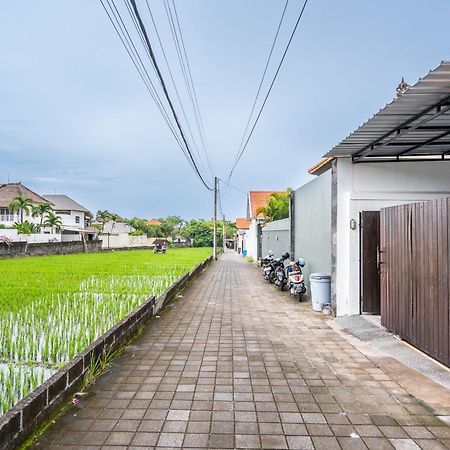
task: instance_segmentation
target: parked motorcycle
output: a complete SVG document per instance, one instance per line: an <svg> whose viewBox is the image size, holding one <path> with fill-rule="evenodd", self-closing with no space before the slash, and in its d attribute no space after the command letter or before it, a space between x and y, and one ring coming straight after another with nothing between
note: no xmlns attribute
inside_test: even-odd
<svg viewBox="0 0 450 450"><path fill-rule="evenodd" d="M306 292L306 288L301 268L306 264L302 257L297 260L292 262L286 269L288 281L288 284L290 295L296 296L300 302Z"/></svg>
<svg viewBox="0 0 450 450"><path fill-rule="evenodd" d="M265 267L266 266L273 261L274 257L273 253L269 249L269 251L268 255L267 255L261 259L261 267Z"/></svg>
<svg viewBox="0 0 450 450"><path fill-rule="evenodd" d="M275 260L278 261L278 262L274 270L274 284L282 290L284 289L284 287L287 283L287 277L284 264L284 261L288 259L290 256L288 252L284 252L279 260Z"/></svg>
<svg viewBox="0 0 450 450"><path fill-rule="evenodd" d="M280 268L284 271L284 261L289 258L289 254L286 252L282 254L281 258L275 259L274 259L270 262L264 268L264 276L267 281L272 284L277 282L277 272L278 272Z"/></svg>

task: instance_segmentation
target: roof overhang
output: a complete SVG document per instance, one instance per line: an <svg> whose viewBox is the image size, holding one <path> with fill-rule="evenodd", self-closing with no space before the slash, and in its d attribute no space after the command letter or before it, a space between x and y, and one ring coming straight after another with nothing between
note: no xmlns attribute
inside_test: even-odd
<svg viewBox="0 0 450 450"><path fill-rule="evenodd" d="M439 160L450 160L450 61L445 61L427 75L396 98L325 155L325 157L351 157L354 162L410 161Z"/></svg>

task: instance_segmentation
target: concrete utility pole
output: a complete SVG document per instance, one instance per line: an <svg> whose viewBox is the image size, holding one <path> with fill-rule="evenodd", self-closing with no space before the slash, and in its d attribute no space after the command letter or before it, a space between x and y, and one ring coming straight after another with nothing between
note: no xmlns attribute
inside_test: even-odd
<svg viewBox="0 0 450 450"><path fill-rule="evenodd" d="M214 179L214 221L213 242L213 256L214 260L217 260L217 205L218 183L218 179L216 176Z"/></svg>
<svg viewBox="0 0 450 450"><path fill-rule="evenodd" d="M223 247L223 251L225 254L226 246L226 239L225 222L225 216L223 213L222 221L223 219L222 229Z"/></svg>

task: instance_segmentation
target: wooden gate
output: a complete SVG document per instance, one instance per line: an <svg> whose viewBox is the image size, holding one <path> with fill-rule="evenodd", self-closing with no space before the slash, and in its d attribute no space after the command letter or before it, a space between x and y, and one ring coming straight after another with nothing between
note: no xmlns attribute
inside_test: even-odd
<svg viewBox="0 0 450 450"><path fill-rule="evenodd" d="M380 280L378 258L379 253L380 225L380 215L379 211L362 211L360 214L360 307L361 313L380 314Z"/></svg>
<svg viewBox="0 0 450 450"><path fill-rule="evenodd" d="M380 217L381 261L381 323L389 330L444 364L450 367L450 335L449 330L450 318L449 285L449 221L450 199L438 199L431 201L398 206L382 209Z"/></svg>

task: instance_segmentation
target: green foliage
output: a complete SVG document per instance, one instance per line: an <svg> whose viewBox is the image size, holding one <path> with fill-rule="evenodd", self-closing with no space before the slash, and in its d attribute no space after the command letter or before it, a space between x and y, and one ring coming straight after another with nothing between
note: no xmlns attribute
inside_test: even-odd
<svg viewBox="0 0 450 450"><path fill-rule="evenodd" d="M24 214L29 215L30 212L33 206L33 203L31 199L23 196L18 196L13 199L8 208L12 213L20 213L20 222L24 222Z"/></svg>
<svg viewBox="0 0 450 450"><path fill-rule="evenodd" d="M0 224L0 229L6 229L6 226L4 224Z"/></svg>
<svg viewBox="0 0 450 450"><path fill-rule="evenodd" d="M8 409L74 356L153 295L158 296L174 282L211 254L209 249L192 249L175 249L165 254L156 255L149 251L142 250L91 254L64 255L0 260L0 350L0 414Z"/></svg>
<svg viewBox="0 0 450 450"><path fill-rule="evenodd" d="M134 230L135 231L129 233L130 236L140 236L145 235L145 232L143 230L138 229Z"/></svg>
<svg viewBox="0 0 450 450"><path fill-rule="evenodd" d="M292 189L288 188L286 192L280 193L272 193L269 197L268 202L266 207L258 208L256 212L258 215L263 213L265 222L269 222L283 219L289 217L289 201L290 193Z"/></svg>
<svg viewBox="0 0 450 450"><path fill-rule="evenodd" d="M249 256L247 256L244 258L246 262L253 263L254 261L253 257Z"/></svg>
<svg viewBox="0 0 450 450"><path fill-rule="evenodd" d="M186 224L182 231L182 234L185 238L192 239L194 247L213 247L214 225L213 220L193 219ZM236 228L234 223L229 221L225 221L225 226L226 238L232 238L236 232ZM218 221L217 232L217 244L220 248L223 244L222 231L222 221Z"/></svg>
<svg viewBox="0 0 450 450"><path fill-rule="evenodd" d="M32 207L32 217L40 217L40 226L41 228L44 220L44 216L48 214L53 212L51 205L48 203L41 203L43 204L39 204Z"/></svg>
<svg viewBox="0 0 450 450"><path fill-rule="evenodd" d="M44 227L49 227L58 231L60 230L62 223L61 218L51 211L52 212L47 213L47 216L44 222Z"/></svg>
<svg viewBox="0 0 450 450"><path fill-rule="evenodd" d="M39 233L39 226L30 222L25 220L26 221L20 222L16 222L13 224L13 228L16 229L19 234L23 234L28 235L32 234Z"/></svg>

